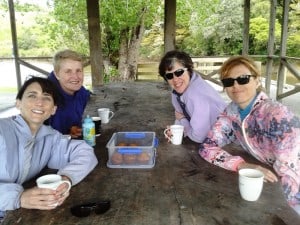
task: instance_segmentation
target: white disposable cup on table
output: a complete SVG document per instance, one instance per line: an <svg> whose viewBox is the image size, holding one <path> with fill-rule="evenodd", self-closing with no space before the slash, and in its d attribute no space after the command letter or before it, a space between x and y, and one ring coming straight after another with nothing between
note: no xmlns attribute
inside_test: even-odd
<svg viewBox="0 0 300 225"><path fill-rule="evenodd" d="M170 140L172 144L176 145L180 145L182 142L184 127L185 126L179 125L171 125L170 127L164 130L164 134L166 138L168 138L169 142ZM167 134L170 133L171 133L171 137Z"/></svg>
<svg viewBox="0 0 300 225"><path fill-rule="evenodd" d="M244 168L246 169L240 169L239 172L239 189L241 196L244 200L250 201L254 201L258 200L261 194L263 188L264 174L260 171L256 169Z"/></svg>
<svg viewBox="0 0 300 225"><path fill-rule="evenodd" d="M103 124L107 124L111 119L114 115L114 111L113 113L109 108L99 108L98 110L98 114L101 119L101 123Z"/></svg>
<svg viewBox="0 0 300 225"><path fill-rule="evenodd" d="M36 180L37 186L40 188L45 188L55 190L63 183L67 183L68 185L68 190L65 192L68 192L70 190L71 186L71 182L67 180L63 180L61 175L55 174L49 174L40 177Z"/></svg>

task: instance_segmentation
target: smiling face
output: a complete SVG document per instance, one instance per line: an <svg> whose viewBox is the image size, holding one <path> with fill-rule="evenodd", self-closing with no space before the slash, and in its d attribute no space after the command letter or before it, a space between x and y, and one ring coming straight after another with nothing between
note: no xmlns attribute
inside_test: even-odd
<svg viewBox="0 0 300 225"><path fill-rule="evenodd" d="M70 59L66 59L62 60L59 68L56 72L55 70L55 75L64 91L69 94L72 95L77 91L80 89L83 84L83 77L84 79L83 71L83 67L82 62Z"/></svg>
<svg viewBox="0 0 300 225"><path fill-rule="evenodd" d="M190 76L189 71L185 69L183 73L183 74L178 77L177 76L173 74L173 79L167 79L167 80L169 84L177 93L182 94L187 88L190 82ZM184 69L185 67L181 64L177 62L175 62L172 67L172 70L168 70L164 72L167 73L173 73L178 70L180 69Z"/></svg>
<svg viewBox="0 0 300 225"><path fill-rule="evenodd" d="M32 134L35 134L40 127L49 117L55 113L57 107L55 106L53 98L50 94L43 92L41 87L39 83L35 82L27 86L21 99L17 99L16 103L16 107L20 110L21 115L28 124L31 130Z"/></svg>
<svg viewBox="0 0 300 225"><path fill-rule="evenodd" d="M257 88L259 87L259 80L255 77L250 77L249 83L245 84L242 85L238 84L236 80L234 81L234 85L230 87L225 87L225 91L232 101L238 104L240 108L244 109L245 108L250 104L251 100L255 97L257 92ZM250 75L252 74L248 68L244 65L242 63L231 68L226 77L227 78L232 78L234 79L242 75Z"/></svg>

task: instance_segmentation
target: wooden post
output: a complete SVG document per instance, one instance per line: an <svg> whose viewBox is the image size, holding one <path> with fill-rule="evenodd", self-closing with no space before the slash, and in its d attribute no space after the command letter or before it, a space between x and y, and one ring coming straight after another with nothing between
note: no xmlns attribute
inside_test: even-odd
<svg viewBox="0 0 300 225"><path fill-rule="evenodd" d="M103 85L103 70L104 72L103 65L103 61L101 45L100 19L99 8L99 1L97 0L86 0L87 6L88 28L89 36L90 58L91 66L92 86L93 88L99 86Z"/></svg>
<svg viewBox="0 0 300 225"><path fill-rule="evenodd" d="M165 0L164 20L164 51L165 53L171 50L174 50L175 48L176 34L176 0Z"/></svg>
<svg viewBox="0 0 300 225"><path fill-rule="evenodd" d="M250 9L250 0L244 0L244 22L243 39L243 47L242 54L244 55L248 55L249 49L249 33Z"/></svg>
<svg viewBox="0 0 300 225"><path fill-rule="evenodd" d="M270 0L270 14L269 29L268 48L268 56L267 60L266 69L265 86L266 92L268 95L270 94L271 78L273 70L273 61L274 49L275 29L276 14L277 0Z"/></svg>
<svg viewBox="0 0 300 225"><path fill-rule="evenodd" d="M15 65L17 82L18 90L21 88L21 74L19 60L18 46L17 39L17 34L15 20L15 15L14 4L13 0L9 0L9 7L10 19L11 29L13 48L13 54Z"/></svg>
<svg viewBox="0 0 300 225"><path fill-rule="evenodd" d="M283 93L283 89L285 81L285 70L284 62L286 59L286 48L288 32L288 26L289 8L290 0L284 0L283 13L282 26L281 31L281 35L280 54L280 63L278 72L277 91L276 98L279 102L280 100L280 99L279 95Z"/></svg>

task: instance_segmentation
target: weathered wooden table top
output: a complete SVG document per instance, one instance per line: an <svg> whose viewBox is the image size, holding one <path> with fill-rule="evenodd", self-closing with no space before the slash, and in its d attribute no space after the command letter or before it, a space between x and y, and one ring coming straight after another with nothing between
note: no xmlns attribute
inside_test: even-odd
<svg viewBox="0 0 300 225"><path fill-rule="evenodd" d="M23 209L19 209L9 213L3 224L8 225L14 224L65 225L85 224L122 225L170 225L254 225L258 224L269 225L295 225L300 224L300 218L286 203L279 183L273 184L265 183L262 194L259 200L255 202L248 202L241 199L238 188L238 177L236 173L219 168L208 163L198 156L197 145L185 138L182 145L175 146L167 142L163 136L163 130L167 124L173 124L174 115L170 100L170 90L163 83L144 82L111 84L97 89L85 113L96 116L96 109L100 107L109 107L116 113L109 124L102 125L102 134L98 137L95 151L100 162L94 170L80 183L72 188L70 195L63 205L51 211L46 211ZM113 133L121 131L155 131L160 142L157 150L156 165L150 169L112 169L105 166L108 158L106 145ZM78 218L71 215L70 206L101 199L110 199L112 208L104 214L100 215L93 213L85 218ZM226 148L248 159L247 155L241 152L239 147L232 145Z"/></svg>

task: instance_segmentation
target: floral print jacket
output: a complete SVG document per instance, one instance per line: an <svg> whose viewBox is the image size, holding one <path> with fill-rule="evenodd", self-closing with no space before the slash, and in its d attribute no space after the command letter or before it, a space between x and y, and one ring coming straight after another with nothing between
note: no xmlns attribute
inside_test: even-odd
<svg viewBox="0 0 300 225"><path fill-rule="evenodd" d="M241 145L243 149L260 161L268 165L273 167L275 171L280 178L284 193L290 205L295 205L300 203L295 196L299 192L300 180L300 120L285 106L278 102L271 100L265 93L260 92L257 96L253 104L251 111L245 119L241 121L238 109L238 105L232 102L228 105L212 128L204 142L200 144L199 154L207 161L213 164L229 170L237 171L237 166L244 161L240 156L233 156L221 148L224 146L233 142Z"/></svg>

